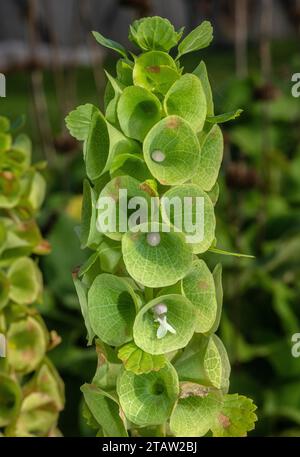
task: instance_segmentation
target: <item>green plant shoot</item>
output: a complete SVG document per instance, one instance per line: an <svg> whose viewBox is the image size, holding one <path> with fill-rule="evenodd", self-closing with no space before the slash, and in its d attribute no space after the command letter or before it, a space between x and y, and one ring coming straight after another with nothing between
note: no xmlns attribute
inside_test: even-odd
<svg viewBox="0 0 300 457"><path fill-rule="evenodd" d="M212 272L201 257L207 251L216 247L215 231L216 223L214 208L219 195L217 180L223 156L223 136L218 124L235 119L241 111L215 115L212 92L203 60L193 73L185 73L180 56L208 47L213 37L212 25L206 21L182 39L183 30L176 31L167 19L152 17L135 21L131 27L129 38L139 49L137 56L126 51L124 47L94 32L95 37L100 44L118 52L121 56L116 65L116 77L109 74L104 98L105 112L89 104L81 106L69 114L66 121L71 134L83 142L84 159L87 177L84 183L82 218L80 237L81 247L92 250L88 261L74 272L74 280L87 330L88 345L95 341L99 365L93 379L82 387L85 401L84 414L97 429L97 436L244 436L254 428L256 407L250 399L238 394L229 394L230 365L225 347L217 335L222 309L222 267L218 263ZM199 215L198 201L202 202L202 237L191 242L189 238L190 232L170 206L170 201L177 204L193 222ZM103 230L104 219L113 219L113 230ZM103 197L109 203L107 208L102 205Z"/></svg>

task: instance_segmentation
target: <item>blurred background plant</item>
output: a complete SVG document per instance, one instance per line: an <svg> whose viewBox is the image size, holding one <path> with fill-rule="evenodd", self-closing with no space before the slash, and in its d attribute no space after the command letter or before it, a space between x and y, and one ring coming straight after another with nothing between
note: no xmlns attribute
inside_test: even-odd
<svg viewBox="0 0 300 457"><path fill-rule="evenodd" d="M65 435L90 434L78 413L81 397L79 386L93 374L96 362L94 352L85 349L85 334L70 271L83 261L86 254L79 251L75 230L80 218L81 198L84 169L80 148L64 129L64 116L83 101L100 105L105 85L103 66L113 75L115 71L114 54L104 54L91 37L90 30L98 30L129 47L126 31L133 18L156 14L169 18L177 28L184 25L189 30L206 18L213 23L216 37L212 49L185 58L186 70L193 70L202 58L206 61L216 97L216 113L244 108L238 124L224 124L226 143L220 190L222 197L216 209L219 229L218 244L224 249L256 255L255 261L221 257L224 268L224 319L220 332L232 362L232 391L238 391L253 398L258 407L259 420L254 435L300 435L300 360L291 356L291 336L300 329L299 299L300 295L300 239L299 235L300 215L300 103L291 94L291 75L300 71L298 48L300 25L300 2L296 0L174 0L84 0L2 0L0 6L0 71L7 76L7 98L0 99L1 114L6 113L13 119L23 112L27 118L26 129L33 139L35 160L48 160L49 166L45 173L48 188L46 202L39 219L43 234L52 244L52 253L41 261L47 295L41 309L47 324L62 336L62 343L51 352L51 358L62 374L66 385L66 410L61 416L60 427ZM206 260L216 262L216 254L209 254Z"/></svg>
<svg viewBox="0 0 300 457"><path fill-rule="evenodd" d="M0 116L0 123L0 296L0 323L1 345L0 372L0 436L20 437L47 436L62 436L57 426L59 412L64 408L64 386L62 380L46 354L60 343L60 337L54 329L50 333L38 311L43 302L43 279L38 266L38 256L49 254L51 247L42 236L35 219L37 213L44 199L46 184L42 173L46 162L31 164L31 141L25 134L17 134L21 123L17 121L12 125L7 117Z"/></svg>

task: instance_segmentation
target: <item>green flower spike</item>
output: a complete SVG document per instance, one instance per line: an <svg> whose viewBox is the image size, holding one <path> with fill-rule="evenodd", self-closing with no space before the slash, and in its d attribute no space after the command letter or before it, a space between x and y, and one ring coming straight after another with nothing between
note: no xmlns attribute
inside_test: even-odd
<svg viewBox="0 0 300 457"><path fill-rule="evenodd" d="M213 95L205 63L201 61L192 73L185 73L181 56L206 48L213 39L213 28L207 20L183 38L183 29L177 32L166 18L150 17L133 22L128 38L139 48L138 55L127 52L123 46L94 32L97 42L120 54L113 77L108 73L104 99L105 115L90 105L84 105L69 115L66 122L72 135L82 139L87 179L85 180L81 232L81 243L93 251L74 279L87 332L88 345L96 338L98 365L92 382L81 387L85 400L84 416L98 431L96 436L189 436L243 436L253 429L256 418L252 401L237 394L229 394L230 363L223 343L215 333L219 328L223 301L222 266L218 263L211 272L201 256L210 251L210 265L214 254L222 252L216 245L216 227L215 206L220 195L218 177L223 155L223 136L219 124L234 119L240 110L215 116ZM6 236L6 225L0 234L0 251L2 241ZM3 292L2 306L6 306L7 293Z"/></svg>

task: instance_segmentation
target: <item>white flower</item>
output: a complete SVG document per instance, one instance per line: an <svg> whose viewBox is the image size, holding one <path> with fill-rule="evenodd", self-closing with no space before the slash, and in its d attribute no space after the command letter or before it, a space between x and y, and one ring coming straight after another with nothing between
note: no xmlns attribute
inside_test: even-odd
<svg viewBox="0 0 300 457"><path fill-rule="evenodd" d="M161 339L169 332L173 334L176 334L176 330L167 322L167 313L168 309L166 304L162 303L158 303L160 304L155 305L152 310L154 314L154 322L158 322L160 324L157 330L157 339Z"/></svg>
<svg viewBox="0 0 300 457"><path fill-rule="evenodd" d="M162 317L157 317L157 319L155 319L155 322L159 322L160 325L159 326L157 330L157 337L158 339L162 339L167 333L168 331L173 334L176 334L176 330L167 322L167 316L165 315Z"/></svg>

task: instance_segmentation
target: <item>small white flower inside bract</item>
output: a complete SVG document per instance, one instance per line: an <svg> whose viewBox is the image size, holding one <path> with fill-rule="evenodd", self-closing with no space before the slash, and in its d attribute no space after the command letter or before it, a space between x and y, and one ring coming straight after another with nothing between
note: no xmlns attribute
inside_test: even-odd
<svg viewBox="0 0 300 457"><path fill-rule="evenodd" d="M153 161L160 163L164 161L166 157L165 158L165 154L162 151L158 150L156 150L152 152L151 157Z"/></svg>
<svg viewBox="0 0 300 457"><path fill-rule="evenodd" d="M147 243L151 246L153 247L158 246L161 240L160 234L158 233L150 233L148 234L147 235Z"/></svg>
<svg viewBox="0 0 300 457"><path fill-rule="evenodd" d="M159 303L153 307L153 312L158 316L163 315L161 314L166 314L168 310L167 305L163 303Z"/></svg>

